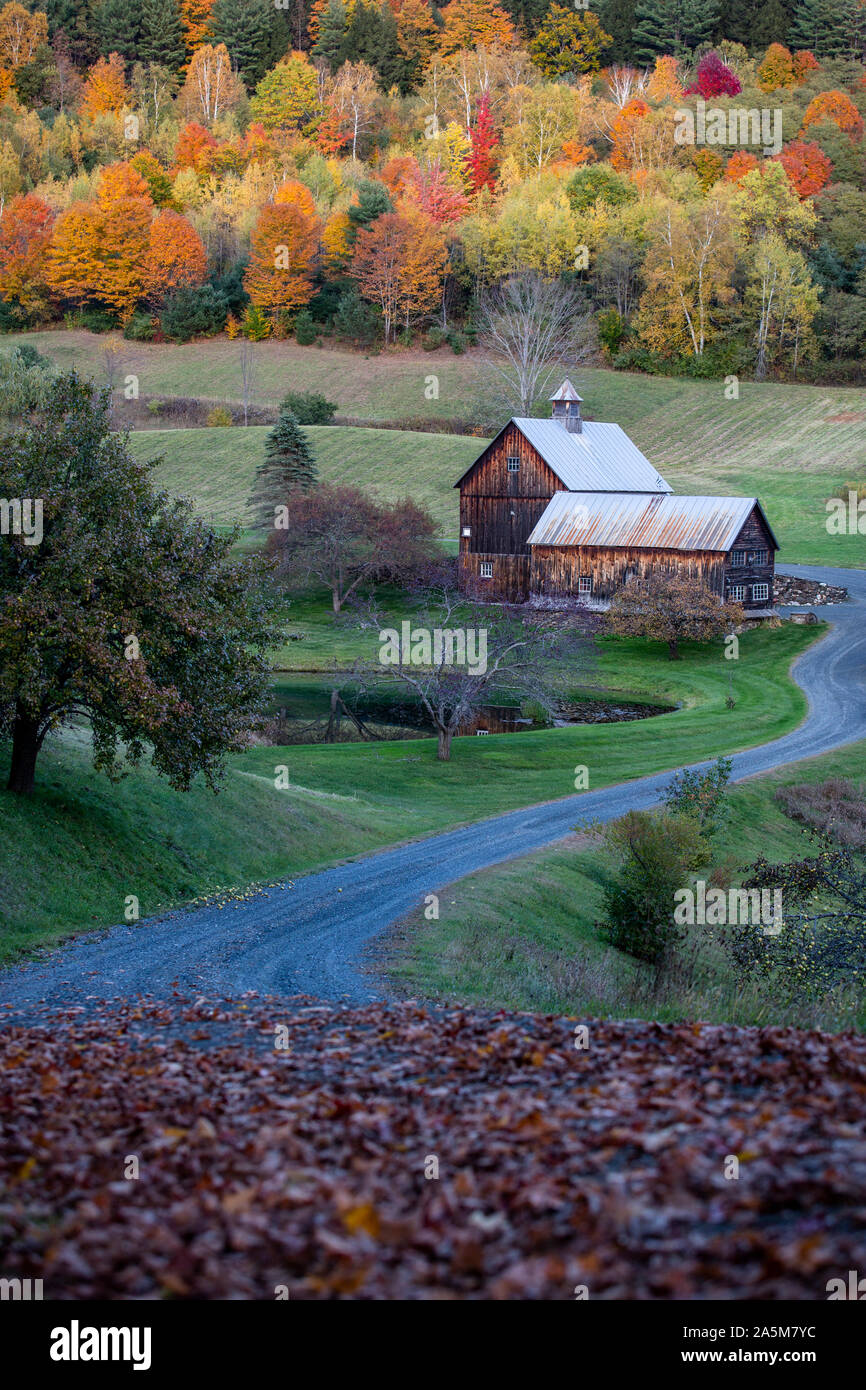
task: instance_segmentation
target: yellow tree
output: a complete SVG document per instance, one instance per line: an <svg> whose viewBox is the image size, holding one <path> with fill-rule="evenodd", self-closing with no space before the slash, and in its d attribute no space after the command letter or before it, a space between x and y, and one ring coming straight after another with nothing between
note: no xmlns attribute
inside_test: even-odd
<svg viewBox="0 0 866 1390"><path fill-rule="evenodd" d="M507 48L515 42L515 31L506 11L494 0L453 0L441 10L445 22L438 50L444 55L465 48L469 49L479 45L487 47L497 44Z"/></svg>
<svg viewBox="0 0 866 1390"><path fill-rule="evenodd" d="M719 311L733 299L734 242L731 221L726 201L720 199L685 208L670 204L656 229L643 268L646 285L636 325L642 340L652 349L663 353L685 350L700 358L717 331Z"/></svg>
<svg viewBox="0 0 866 1390"><path fill-rule="evenodd" d="M48 42L48 26L46 14L40 9L31 14L19 3L13 0L0 9L0 66L14 70L32 60L37 49Z"/></svg>
<svg viewBox="0 0 866 1390"><path fill-rule="evenodd" d="M312 217L294 202L282 205L270 204L262 210L251 237L251 256L244 278L244 286L254 306L277 320L284 320L312 298L314 263L318 248L320 225L317 218Z"/></svg>
<svg viewBox="0 0 866 1390"><path fill-rule="evenodd" d="M216 0L181 0L180 9L187 50L190 55L204 42L210 31L211 13Z"/></svg>
<svg viewBox="0 0 866 1390"><path fill-rule="evenodd" d="M225 44L219 43L215 45L205 43L196 50L189 64L185 81L179 97L179 103L183 113L210 125L236 106L244 94L243 84L233 70L230 56Z"/></svg>
<svg viewBox="0 0 866 1390"><path fill-rule="evenodd" d="M118 112L125 106L129 104L130 98L125 79L125 67L123 58L118 53L112 53L107 60L100 57L90 70L84 86L82 109L86 115L92 118L106 112Z"/></svg>

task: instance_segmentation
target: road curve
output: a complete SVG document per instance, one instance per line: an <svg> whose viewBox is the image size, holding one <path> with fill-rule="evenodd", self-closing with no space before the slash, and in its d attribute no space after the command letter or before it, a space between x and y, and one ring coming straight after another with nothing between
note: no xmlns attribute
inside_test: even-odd
<svg viewBox="0 0 866 1390"><path fill-rule="evenodd" d="M672 774L668 772L505 814L310 875L239 904L185 911L135 926L118 926L96 940L79 941L40 962L7 970L0 978L0 1001L5 1019L25 1019L39 1003L63 1008L93 999L146 994L165 999L175 987L186 993L225 996L251 990L273 995L305 993L355 1003L381 997L381 991L358 970L363 947L388 925L460 877L549 844L567 835L578 821L615 818L626 811L653 806ZM805 722L787 736L735 755L733 776L737 780L866 738L866 571L786 566L783 572L847 586L852 601L826 611L833 626L825 637L796 660L794 673L810 702Z"/></svg>

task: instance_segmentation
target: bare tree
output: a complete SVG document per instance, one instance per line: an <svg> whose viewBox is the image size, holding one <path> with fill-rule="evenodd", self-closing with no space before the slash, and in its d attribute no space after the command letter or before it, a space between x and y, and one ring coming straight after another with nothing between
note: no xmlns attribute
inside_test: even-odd
<svg viewBox="0 0 866 1390"><path fill-rule="evenodd" d="M555 376L566 373L591 353L593 341L592 316L586 305L582 291L557 280L546 280L535 271L511 276L483 296L479 312L479 340L484 352L483 364L486 374L496 382L508 406L522 416L529 416L537 396L547 392Z"/></svg>
<svg viewBox="0 0 866 1390"><path fill-rule="evenodd" d="M241 374L243 411L244 415L244 426L248 425L248 417L254 383L256 362L254 342L244 337L240 345L239 362Z"/></svg>
<svg viewBox="0 0 866 1390"><path fill-rule="evenodd" d="M413 610L412 621L403 621L399 630L377 619L379 647L378 660L355 667L362 680L397 682L413 694L433 725L438 738L437 760L449 761L452 741L482 708L505 698L531 700L552 715L575 681L576 671L584 679L590 667L589 642L555 616L532 615L530 620L504 607L473 602L444 583L420 596L419 606Z"/></svg>

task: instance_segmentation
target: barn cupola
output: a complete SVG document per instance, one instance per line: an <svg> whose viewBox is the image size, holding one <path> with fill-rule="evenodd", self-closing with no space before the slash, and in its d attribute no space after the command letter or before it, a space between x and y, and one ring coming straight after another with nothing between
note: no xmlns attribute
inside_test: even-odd
<svg viewBox="0 0 866 1390"><path fill-rule="evenodd" d="M576 391L570 380L566 379L554 394L549 398L552 404L552 418L569 432L582 433L582 426L581 407L582 399Z"/></svg>

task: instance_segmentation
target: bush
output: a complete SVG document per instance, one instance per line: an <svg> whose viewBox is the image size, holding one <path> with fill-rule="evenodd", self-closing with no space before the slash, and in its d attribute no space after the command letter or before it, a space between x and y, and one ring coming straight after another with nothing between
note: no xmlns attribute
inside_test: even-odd
<svg viewBox="0 0 866 1390"><path fill-rule="evenodd" d="M199 287L187 287L176 290L166 299L160 319L162 329L166 336L180 342L185 342L197 336L213 336L223 331L227 315L226 298L211 285L207 284Z"/></svg>
<svg viewBox="0 0 866 1390"><path fill-rule="evenodd" d="M118 326L118 319L116 315L107 311L96 308L90 308L82 310L74 316L76 326L94 333L102 333L116 330Z"/></svg>
<svg viewBox="0 0 866 1390"><path fill-rule="evenodd" d="M311 315L308 310L303 309L298 313L295 323L295 337L298 344L304 346L312 345L316 342L317 334L316 326Z"/></svg>
<svg viewBox="0 0 866 1390"><path fill-rule="evenodd" d="M612 306L598 314L597 324L599 340L603 348L609 355L614 356L619 352L623 340L627 332L625 322L617 309Z"/></svg>
<svg viewBox="0 0 866 1390"><path fill-rule="evenodd" d="M14 350L13 355L17 356L26 368L38 367L47 368L51 366L50 359L38 352L38 350L30 344L19 344Z"/></svg>
<svg viewBox="0 0 866 1390"><path fill-rule="evenodd" d="M220 406L214 408L208 413L206 423L209 428L220 427L227 427L232 425L233 421L231 413L226 407Z"/></svg>
<svg viewBox="0 0 866 1390"><path fill-rule="evenodd" d="M243 278L246 268L246 262L242 261L234 266L222 276L212 278L212 284L217 293L221 295L225 301L228 313L241 318L249 303L249 297L243 285Z"/></svg>
<svg viewBox="0 0 866 1390"><path fill-rule="evenodd" d="M155 326L150 316L142 313L136 313L124 327L124 338L134 341L152 341L155 336Z"/></svg>
<svg viewBox="0 0 866 1390"><path fill-rule="evenodd" d="M287 411L294 415L300 425L330 425L338 406L320 394L311 392L289 392L284 398L281 404L281 411Z"/></svg>
<svg viewBox="0 0 866 1390"><path fill-rule="evenodd" d="M251 304L246 311L242 325L243 335L251 341L256 342L262 341L270 335L271 327L259 307Z"/></svg>
<svg viewBox="0 0 866 1390"><path fill-rule="evenodd" d="M446 339L454 354L461 355L466 351L466 339L461 331L455 329L448 332Z"/></svg>
<svg viewBox="0 0 866 1390"><path fill-rule="evenodd" d="M598 925L601 936L615 948L649 964L660 965L684 934L674 920L675 894L684 887L690 873L706 862L707 849L694 820L666 813L630 812L625 816L605 827L603 833L604 844L617 865L616 873L605 885L603 891L605 917Z"/></svg>
<svg viewBox="0 0 866 1390"><path fill-rule="evenodd" d="M422 348L426 351L432 351L441 347L446 337L445 331L437 325L433 325L427 331L422 340Z"/></svg>
<svg viewBox="0 0 866 1390"><path fill-rule="evenodd" d="M672 814L688 817L695 821L701 834L706 837L711 836L728 821L730 810L726 795L732 770L732 760L720 756L706 772L684 769L676 774L663 793L663 801Z"/></svg>

